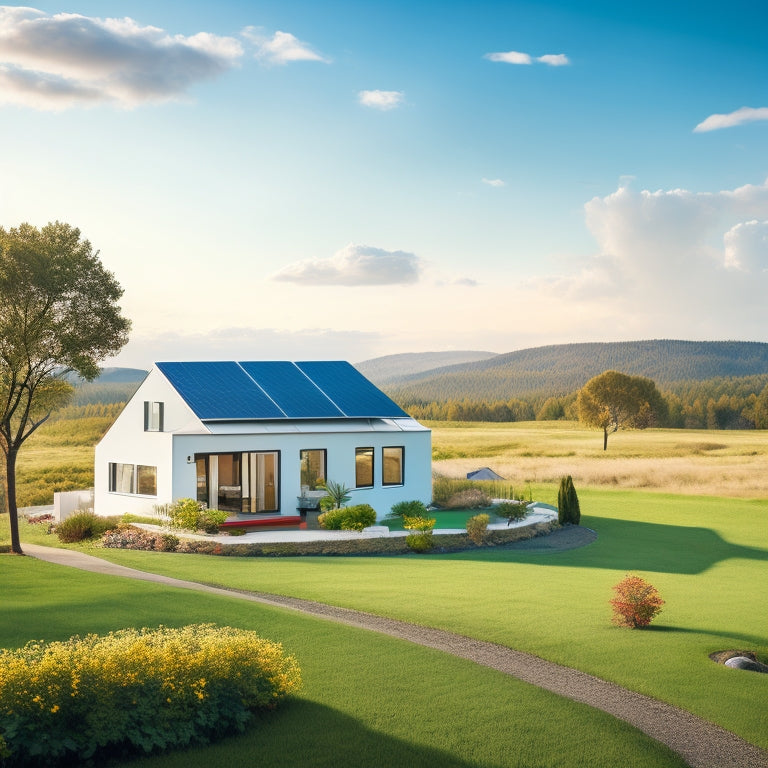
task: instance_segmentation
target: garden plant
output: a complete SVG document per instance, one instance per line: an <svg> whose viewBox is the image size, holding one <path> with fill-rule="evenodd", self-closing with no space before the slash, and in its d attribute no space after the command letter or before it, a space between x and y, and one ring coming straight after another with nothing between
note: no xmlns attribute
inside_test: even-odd
<svg viewBox="0 0 768 768"><path fill-rule="evenodd" d="M648 626L655 617L660 613L665 602L661 597L655 587L637 575L627 575L624 579L614 586L615 597L609 601L613 609L613 622L621 627L639 628Z"/></svg>

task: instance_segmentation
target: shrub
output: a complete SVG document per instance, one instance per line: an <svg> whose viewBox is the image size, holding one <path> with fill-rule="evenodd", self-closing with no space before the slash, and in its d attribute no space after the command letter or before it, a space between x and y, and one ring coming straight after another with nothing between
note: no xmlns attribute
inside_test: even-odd
<svg viewBox="0 0 768 768"><path fill-rule="evenodd" d="M665 601L661 598L655 587L640 577L628 574L624 579L613 587L616 596L609 601L613 609L613 623L621 626L635 628L647 626L662 609Z"/></svg>
<svg viewBox="0 0 768 768"><path fill-rule="evenodd" d="M491 498L482 490L478 488L468 488L468 489L460 491L452 495L445 503L445 507L449 509L469 509L484 508L491 505Z"/></svg>
<svg viewBox="0 0 768 768"><path fill-rule="evenodd" d="M34 641L17 650L0 650L0 728L10 753L8 765L103 764L109 757L130 752L147 752L207 743L224 734L243 731L253 711L274 708L280 700L300 686L300 670L294 657L284 655L281 645L263 639L249 631L205 623L178 628L124 629L104 636L90 635L47 644Z"/></svg>
<svg viewBox="0 0 768 768"><path fill-rule="evenodd" d="M333 481L328 481L318 487L320 487L325 490L327 495L320 499L319 506L324 512L343 507L350 499L350 489L343 484Z"/></svg>
<svg viewBox="0 0 768 768"><path fill-rule="evenodd" d="M181 498L169 506L168 513L170 520L170 526L173 528L193 531L202 530L207 533L217 533L220 525L228 517L227 513L219 510L209 509L202 503L190 498Z"/></svg>
<svg viewBox="0 0 768 768"><path fill-rule="evenodd" d="M353 530L362 531L364 528L375 524L376 520L376 512L370 505L364 504L347 507L343 507L332 509L318 516L319 525L323 528L330 530Z"/></svg>
<svg viewBox="0 0 768 768"><path fill-rule="evenodd" d="M568 524L578 525L580 522L580 507L577 495L573 484L572 477L569 475L561 478L558 494L558 520L561 525Z"/></svg>
<svg viewBox="0 0 768 768"><path fill-rule="evenodd" d="M122 525L115 529L107 532L103 535L101 543L104 548L113 548L169 552L178 551L180 544L180 540L176 535L145 530L126 525Z"/></svg>
<svg viewBox="0 0 768 768"><path fill-rule="evenodd" d="M509 501L502 502L495 506L493 511L497 516L507 520L507 524L524 519L527 514L529 503L521 500Z"/></svg>
<svg viewBox="0 0 768 768"><path fill-rule="evenodd" d="M490 517L488 514L483 513L469 518L466 525L467 533L470 539L478 546L482 545L486 535Z"/></svg>
<svg viewBox="0 0 768 768"><path fill-rule="evenodd" d="M56 533L61 542L68 543L73 543L102 536L107 531L118 526L117 518L100 517L91 512L80 512L69 517L56 526Z"/></svg>
<svg viewBox="0 0 768 768"><path fill-rule="evenodd" d="M431 550L434 545L433 539L431 531L406 535L406 542L409 548L415 552L422 553Z"/></svg>
<svg viewBox="0 0 768 768"><path fill-rule="evenodd" d="M436 522L435 518L428 518L421 516L411 517L403 516L403 525L405 529L418 532L406 536L406 542L410 549L416 552L422 552L429 551L434 545L432 531Z"/></svg>
<svg viewBox="0 0 768 768"><path fill-rule="evenodd" d="M416 500L411 501L404 501L398 502L392 506L389 516L394 517L403 517L408 516L412 517L421 516L426 516L427 512L427 507L423 502Z"/></svg>

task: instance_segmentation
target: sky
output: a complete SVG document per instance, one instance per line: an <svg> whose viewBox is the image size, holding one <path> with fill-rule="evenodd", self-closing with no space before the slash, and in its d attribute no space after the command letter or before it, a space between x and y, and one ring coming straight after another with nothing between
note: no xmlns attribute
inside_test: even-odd
<svg viewBox="0 0 768 768"><path fill-rule="evenodd" d="M0 227L63 221L79 228L123 287L122 310L133 321L130 342L107 364L147 368L158 359L365 359L406 352L476 349L499 353L548 344L659 338L768 341L768 5L757 2L555 2L306 0L118 2L92 1L0 7Z"/></svg>

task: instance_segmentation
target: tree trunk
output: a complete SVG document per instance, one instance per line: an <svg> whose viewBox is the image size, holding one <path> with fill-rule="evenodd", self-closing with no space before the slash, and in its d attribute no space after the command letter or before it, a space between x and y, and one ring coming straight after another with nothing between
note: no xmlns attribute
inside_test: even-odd
<svg viewBox="0 0 768 768"><path fill-rule="evenodd" d="M20 542L18 519L18 512L16 500L16 467L17 449L9 449L5 457L6 461L6 469L3 481L7 509L9 517L11 540L11 552L22 555L23 553Z"/></svg>
<svg viewBox="0 0 768 768"><path fill-rule="evenodd" d="M606 451L607 449L608 435L608 431L607 427L604 427L604 443L603 450Z"/></svg>

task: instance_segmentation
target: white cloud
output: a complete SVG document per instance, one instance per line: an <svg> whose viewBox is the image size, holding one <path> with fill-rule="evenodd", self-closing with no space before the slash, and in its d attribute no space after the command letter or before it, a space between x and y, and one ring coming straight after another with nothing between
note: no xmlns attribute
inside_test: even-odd
<svg viewBox="0 0 768 768"><path fill-rule="evenodd" d="M516 51L509 51L505 52L494 52L485 54L484 58L494 62L498 62L519 65L530 65L535 61L549 66L556 67L569 65L570 61L566 54L546 54L534 58L528 53Z"/></svg>
<svg viewBox="0 0 768 768"><path fill-rule="evenodd" d="M768 221L753 220L736 224L724 234L725 263L726 267L749 273L762 272L768 270Z"/></svg>
<svg viewBox="0 0 768 768"><path fill-rule="evenodd" d="M402 251L391 251L364 245L350 244L328 259L311 259L288 265L273 276L275 280L311 285L365 286L401 284L410 284L418 281L421 269L420 261L414 254Z"/></svg>
<svg viewBox="0 0 768 768"><path fill-rule="evenodd" d="M546 54L536 58L538 61L552 67L566 66L571 63L566 54Z"/></svg>
<svg viewBox="0 0 768 768"><path fill-rule="evenodd" d="M314 51L309 45L301 41L292 34L281 31L276 31L272 37L268 37L259 27L247 27L242 32L243 36L256 45L257 50L255 55L257 59L269 64L283 65L289 63L301 61L315 61L327 63L328 59Z"/></svg>
<svg viewBox="0 0 768 768"><path fill-rule="evenodd" d="M712 114L694 128L694 132L707 132L720 129L742 125L750 122L768 120L768 107L757 108L743 107L735 111L727 114Z"/></svg>
<svg viewBox="0 0 768 768"><path fill-rule="evenodd" d="M32 8L0 7L0 103L21 105L46 110L59 110L74 106L108 102L130 107L143 103L170 100L184 95L196 83L219 75L235 66L242 54L242 46L236 39L203 32L190 36L172 35L157 27L141 26L131 18L105 19L66 13L51 15Z"/></svg>
<svg viewBox="0 0 768 768"><path fill-rule="evenodd" d="M365 106L385 111L393 109L399 106L403 101L404 97L404 93L400 91L368 90L363 90L358 93L358 99L359 103Z"/></svg>
<svg viewBox="0 0 768 768"><path fill-rule="evenodd" d="M489 186L498 188L506 186L506 182L500 179L492 179L482 178L483 183Z"/></svg>
<svg viewBox="0 0 768 768"><path fill-rule="evenodd" d="M529 65L532 63L532 59L530 55L526 53L515 51L510 51L506 52L498 52L488 53L483 56L490 61L521 65Z"/></svg>

